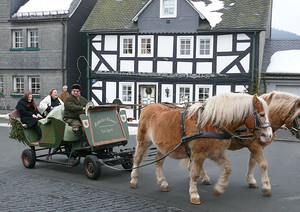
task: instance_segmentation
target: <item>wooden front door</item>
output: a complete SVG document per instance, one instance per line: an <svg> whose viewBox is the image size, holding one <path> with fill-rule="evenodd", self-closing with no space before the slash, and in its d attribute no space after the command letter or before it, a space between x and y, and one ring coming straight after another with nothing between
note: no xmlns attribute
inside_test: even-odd
<svg viewBox="0 0 300 212"><path fill-rule="evenodd" d="M156 85L140 85L139 88L139 103L142 104L147 104L156 103Z"/></svg>

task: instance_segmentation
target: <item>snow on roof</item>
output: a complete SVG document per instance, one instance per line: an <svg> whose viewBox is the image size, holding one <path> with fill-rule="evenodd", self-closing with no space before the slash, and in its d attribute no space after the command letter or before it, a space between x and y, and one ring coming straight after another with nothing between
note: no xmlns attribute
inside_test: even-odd
<svg viewBox="0 0 300 212"><path fill-rule="evenodd" d="M300 74L300 59L299 61L300 55L300 50L288 50L284 51L281 51L275 52L272 56L270 60L270 63L266 71L268 73L295 73Z"/></svg>
<svg viewBox="0 0 300 212"><path fill-rule="evenodd" d="M196 9L201 13L203 14L210 24L210 25L213 29L216 25L217 24L221 22L222 20L221 15L222 17L223 13L217 11L224 8L224 1L218 0L211 0L211 4L206 5L205 2L201 1L191 1L191 2ZM230 6L233 6L235 4L230 4Z"/></svg>
<svg viewBox="0 0 300 212"><path fill-rule="evenodd" d="M26 4L19 8L19 10L13 16L13 17L17 17L32 16L32 15L37 16L52 15L56 15L67 14L70 6L73 0L29 0Z"/></svg>

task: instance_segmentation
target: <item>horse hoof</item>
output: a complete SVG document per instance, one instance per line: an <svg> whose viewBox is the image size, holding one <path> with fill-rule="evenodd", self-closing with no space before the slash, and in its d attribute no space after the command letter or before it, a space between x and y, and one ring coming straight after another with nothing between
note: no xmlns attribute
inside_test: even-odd
<svg viewBox="0 0 300 212"><path fill-rule="evenodd" d="M166 187L161 187L161 191L166 192L170 191L171 190L168 186Z"/></svg>
<svg viewBox="0 0 300 212"><path fill-rule="evenodd" d="M258 188L258 185L255 183L252 183L248 184L249 188Z"/></svg>
<svg viewBox="0 0 300 212"><path fill-rule="evenodd" d="M190 203L193 204L199 204L197 205L201 204L201 202L199 198L194 198L190 200Z"/></svg>
<svg viewBox="0 0 300 212"><path fill-rule="evenodd" d="M211 185L212 184L210 180L203 180L202 183L204 185Z"/></svg>
<svg viewBox="0 0 300 212"><path fill-rule="evenodd" d="M219 197L222 193L218 191L214 188L213 191L214 195L218 197Z"/></svg>
<svg viewBox="0 0 300 212"><path fill-rule="evenodd" d="M271 189L267 189L263 188L262 191L265 195L271 196L272 194Z"/></svg>
<svg viewBox="0 0 300 212"><path fill-rule="evenodd" d="M138 185L133 183L130 183L130 187L135 189L138 188Z"/></svg>

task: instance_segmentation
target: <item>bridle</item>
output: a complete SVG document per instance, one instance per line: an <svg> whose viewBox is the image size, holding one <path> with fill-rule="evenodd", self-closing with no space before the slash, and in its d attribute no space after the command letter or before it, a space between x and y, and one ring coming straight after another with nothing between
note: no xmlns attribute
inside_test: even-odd
<svg viewBox="0 0 300 212"><path fill-rule="evenodd" d="M299 140L300 136L300 127L298 123L297 117L292 120L291 121L291 126L292 127L288 128L291 132L295 132L296 134L296 136ZM292 108L287 116L284 121L285 124L286 122L289 118L290 117L294 115L296 111L296 104L297 104L299 100L300 99L296 100ZM286 124L285 125L286 127Z"/></svg>
<svg viewBox="0 0 300 212"><path fill-rule="evenodd" d="M257 110L255 106L256 105L253 105L254 109L254 111L253 115L250 116L253 116L254 120L254 127L253 129L249 129L252 133L256 130L260 130L266 128L271 127L271 123L269 122L262 123L262 122L258 113L257 114ZM248 115L245 120L245 123L247 119L249 115Z"/></svg>

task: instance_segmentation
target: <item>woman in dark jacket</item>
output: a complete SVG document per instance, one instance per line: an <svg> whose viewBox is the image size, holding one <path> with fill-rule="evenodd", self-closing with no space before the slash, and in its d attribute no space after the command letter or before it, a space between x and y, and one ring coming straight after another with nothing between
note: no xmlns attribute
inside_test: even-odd
<svg viewBox="0 0 300 212"><path fill-rule="evenodd" d="M38 140L41 140L42 134L40 127L38 125L38 120L42 117L38 111L34 100L31 92L29 91L28 91L24 94L23 98L21 98L17 104L15 109L16 109L20 112L21 118L21 122L27 125L28 128L34 128L36 131L38 135Z"/></svg>

